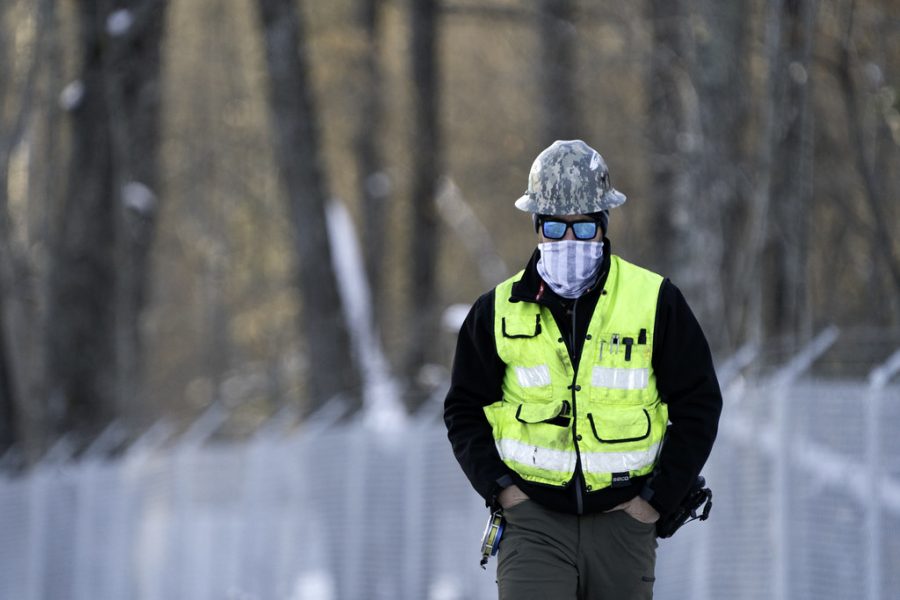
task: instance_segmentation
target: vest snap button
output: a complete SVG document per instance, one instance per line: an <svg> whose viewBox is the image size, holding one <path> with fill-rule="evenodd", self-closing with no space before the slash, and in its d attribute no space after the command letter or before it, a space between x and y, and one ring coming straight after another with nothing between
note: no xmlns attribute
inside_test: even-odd
<svg viewBox="0 0 900 600"><path fill-rule="evenodd" d="M559 337L557 341L560 343L561 343L565 340L561 337Z"/></svg>
<svg viewBox="0 0 900 600"><path fill-rule="evenodd" d="M581 441L582 439L582 438L581 434L577 434L579 435L576 435L576 441Z"/></svg>
<svg viewBox="0 0 900 600"><path fill-rule="evenodd" d="M589 492L590 491L592 490L592 487L592 486L590 485L586 486L586 488Z"/></svg>
<svg viewBox="0 0 900 600"><path fill-rule="evenodd" d="M581 390L581 386L579 385L575 385L574 388L575 391L579 391Z"/></svg>
<svg viewBox="0 0 900 600"><path fill-rule="evenodd" d="M591 334L587 334L585 337L586 340L590 340L592 339L592 335Z"/></svg>

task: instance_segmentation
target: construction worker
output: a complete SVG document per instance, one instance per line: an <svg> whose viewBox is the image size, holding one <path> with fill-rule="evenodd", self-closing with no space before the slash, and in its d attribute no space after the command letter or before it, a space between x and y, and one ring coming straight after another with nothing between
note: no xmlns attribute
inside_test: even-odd
<svg viewBox="0 0 900 600"><path fill-rule="evenodd" d="M557 141L539 155L531 168L526 194L516 201L516 207L531 214L539 243L525 269L478 298L460 329L444 417L453 450L468 479L492 510L502 509L505 521L496 568L501 599L652 599L657 541L655 521L676 509L697 479L715 440L722 400L707 341L680 291L670 281L613 255L607 234L609 211L625 202L625 196L612 187L604 158L581 140Z"/></svg>

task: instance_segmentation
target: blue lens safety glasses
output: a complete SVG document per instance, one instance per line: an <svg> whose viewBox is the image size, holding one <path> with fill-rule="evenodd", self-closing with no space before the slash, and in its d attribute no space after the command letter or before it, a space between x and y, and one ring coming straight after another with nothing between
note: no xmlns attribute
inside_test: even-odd
<svg viewBox="0 0 900 600"><path fill-rule="evenodd" d="M598 221L583 221L571 223L558 220L542 220L541 224L543 236L548 239L558 240L563 238L566 234L567 229L571 227L576 239L581 240L588 240L592 239L597 235L598 225Z"/></svg>

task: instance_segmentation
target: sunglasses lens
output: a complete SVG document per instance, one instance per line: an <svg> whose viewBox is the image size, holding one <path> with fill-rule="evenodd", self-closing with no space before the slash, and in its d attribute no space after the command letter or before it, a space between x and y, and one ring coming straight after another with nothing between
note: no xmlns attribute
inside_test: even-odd
<svg viewBox="0 0 900 600"><path fill-rule="evenodd" d="M565 236L566 228L567 228L566 223L558 221L543 221L542 226L543 236L549 239L559 239Z"/></svg>
<svg viewBox="0 0 900 600"><path fill-rule="evenodd" d="M573 231L576 238L582 240L591 239L595 237L597 232L597 223L593 221L588 222L580 222L572 224Z"/></svg>

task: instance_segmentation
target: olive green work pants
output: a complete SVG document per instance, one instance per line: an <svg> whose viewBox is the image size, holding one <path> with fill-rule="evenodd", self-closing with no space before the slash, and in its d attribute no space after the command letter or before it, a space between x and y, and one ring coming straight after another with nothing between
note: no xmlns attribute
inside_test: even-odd
<svg viewBox="0 0 900 600"><path fill-rule="evenodd" d="M500 600L643 600L652 598L657 544L654 524L642 523L621 510L579 516L551 511L530 499L503 511L507 522L500 542L497 572Z"/></svg>

